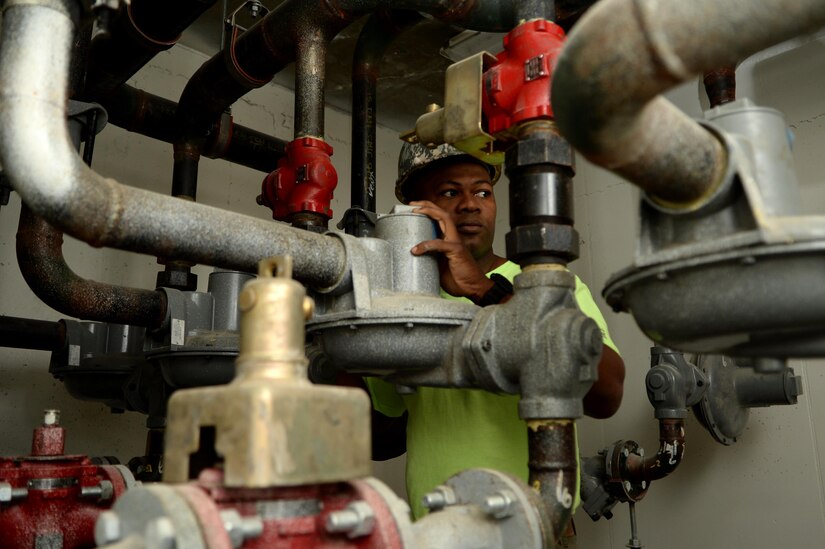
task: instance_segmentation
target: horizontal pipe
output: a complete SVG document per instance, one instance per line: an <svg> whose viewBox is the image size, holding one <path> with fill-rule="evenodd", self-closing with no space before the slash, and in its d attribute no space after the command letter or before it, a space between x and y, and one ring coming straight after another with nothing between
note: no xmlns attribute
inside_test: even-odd
<svg viewBox="0 0 825 549"><path fill-rule="evenodd" d="M825 25L825 3L820 0L697 0L686 2L661 2L646 0L604 0L597 3L573 28L554 71L552 101L557 123L563 135L591 161L615 172L648 192L653 198L665 203L690 204L711 193L725 172L726 157L719 140L658 94L709 70L732 64L758 51L801 34L812 32Z"/></svg>
<svg viewBox="0 0 825 549"><path fill-rule="evenodd" d="M95 246L106 246L164 257L171 257L230 269L254 272L259 259L274 255L292 255L297 278L310 286L331 286L344 277L346 260L343 245L339 239L297 230L278 224L130 187L99 175L83 164L72 144L66 126L66 89L73 25L69 12L55 9L53 0L43 0L48 6L35 4L29 0L10 0L5 3L0 49L0 162L15 189L30 208L59 229Z"/></svg>
<svg viewBox="0 0 825 549"><path fill-rule="evenodd" d="M308 3L304 0L285 0L241 36L233 36L229 46L204 63L187 84L180 98L178 114L181 146L200 146L211 126L229 106L248 92L269 83L276 73L295 60L297 44L306 36L322 30L328 40L359 17L380 9L410 9L429 13L437 18L475 30L495 32L510 30L514 16L513 0L332 0Z"/></svg>
<svg viewBox="0 0 825 549"><path fill-rule="evenodd" d="M113 20L109 34L100 33L91 41L86 92L84 98L99 101L116 90L158 53L172 47L178 40L182 32L213 5L217 0L176 0L172 2L162 2L155 0L133 0L123 6Z"/></svg>
<svg viewBox="0 0 825 549"><path fill-rule="evenodd" d="M177 103L124 84L101 102L106 109L109 122L128 131L133 132L168 143L174 143L177 134L176 119ZM204 156L215 159L221 159L267 173L277 168L278 160L285 154L285 141L230 121L228 128L214 127L209 132L214 138L205 145ZM222 119L221 124L227 123Z"/></svg>
<svg viewBox="0 0 825 549"><path fill-rule="evenodd" d="M34 213L23 203L17 234L17 256L20 269L24 279L37 297L54 309L66 315L79 319L140 326L153 328L160 326L166 316L166 301L164 292L112 285L84 279L73 272L66 262L62 252L63 234Z"/></svg>
<svg viewBox="0 0 825 549"><path fill-rule="evenodd" d="M6 316L0 316L0 347L52 351L62 348L65 343L65 326L59 322L46 321Z"/></svg>

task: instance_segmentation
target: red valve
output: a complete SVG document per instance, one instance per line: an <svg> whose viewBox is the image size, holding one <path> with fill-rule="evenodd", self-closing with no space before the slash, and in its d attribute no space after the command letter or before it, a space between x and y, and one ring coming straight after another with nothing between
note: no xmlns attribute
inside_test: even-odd
<svg viewBox="0 0 825 549"><path fill-rule="evenodd" d="M333 213L329 206L338 180L337 173L329 157L333 154L333 148L322 140L309 137L303 137L294 140L286 145L286 154L279 162L278 167L264 179L259 203L273 209L273 219L284 221L289 220L292 215L299 212L314 212L331 219Z"/></svg>
<svg viewBox="0 0 825 549"><path fill-rule="evenodd" d="M31 455L20 457L0 457L0 547L61 547L65 549L81 549L95 546L94 533L95 521L102 512L110 507L135 481L126 467L115 465L96 465L85 455L63 455L65 431L58 423L56 415L50 416L48 411L45 422L34 431Z"/></svg>
<svg viewBox="0 0 825 549"><path fill-rule="evenodd" d="M488 122L488 133L495 135L508 130L521 122L536 119L548 119L553 117L550 96L553 70L565 39L564 29L550 21L544 20L535 20L521 24L504 37L504 50L497 55L498 63L483 74L483 110Z"/></svg>

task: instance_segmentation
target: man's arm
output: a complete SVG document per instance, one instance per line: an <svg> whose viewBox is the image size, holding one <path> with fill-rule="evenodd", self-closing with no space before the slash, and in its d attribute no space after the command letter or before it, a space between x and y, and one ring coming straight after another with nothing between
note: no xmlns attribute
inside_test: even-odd
<svg viewBox="0 0 825 549"><path fill-rule="evenodd" d="M615 414L621 403L623 395L623 383L625 376L625 368L622 358L610 347L604 344L602 355L598 365L598 378L586 395L583 400L585 414L593 418L602 419L610 417Z"/></svg>

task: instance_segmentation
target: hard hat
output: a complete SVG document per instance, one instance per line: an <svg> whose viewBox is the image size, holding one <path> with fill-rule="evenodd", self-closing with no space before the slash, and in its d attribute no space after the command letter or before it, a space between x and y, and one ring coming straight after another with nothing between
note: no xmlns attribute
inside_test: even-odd
<svg viewBox="0 0 825 549"><path fill-rule="evenodd" d="M500 166L494 166L486 163L448 144L444 144L431 148L421 144L404 142L399 156L398 169L398 177L395 188L395 193L398 200L405 204L409 201L407 189L405 187L413 175L436 162L440 162L445 159L465 156L468 161L476 162L484 167L489 171L492 185L497 182L501 173Z"/></svg>

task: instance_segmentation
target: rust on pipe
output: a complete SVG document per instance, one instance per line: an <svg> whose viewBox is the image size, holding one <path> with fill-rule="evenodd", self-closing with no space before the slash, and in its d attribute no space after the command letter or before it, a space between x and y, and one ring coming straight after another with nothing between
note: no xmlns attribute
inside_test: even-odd
<svg viewBox="0 0 825 549"><path fill-rule="evenodd" d="M530 420L528 424L528 447L529 485L539 493L553 526L554 539L559 540L570 523L578 480L578 469L575 424L574 420Z"/></svg>
<svg viewBox="0 0 825 549"><path fill-rule="evenodd" d="M734 65L730 65L706 72L705 73L703 79L704 88L708 97L711 108L735 101L736 97L736 78Z"/></svg>
<svg viewBox="0 0 825 549"><path fill-rule="evenodd" d="M646 481L648 486L652 481L661 479L672 473L679 465L683 458L685 447L684 419L659 419L660 445L655 455L644 458L636 454L630 454L625 464L626 474L620 475L625 479L635 483Z"/></svg>
<svg viewBox="0 0 825 549"><path fill-rule="evenodd" d="M21 209L16 246L18 262L24 279L38 298L57 311L79 319L140 326L152 328L157 327L163 322L166 314L166 301L163 292L112 285L84 279L71 270L64 259L62 251L63 233L50 225L43 219L37 216L24 204Z"/></svg>

